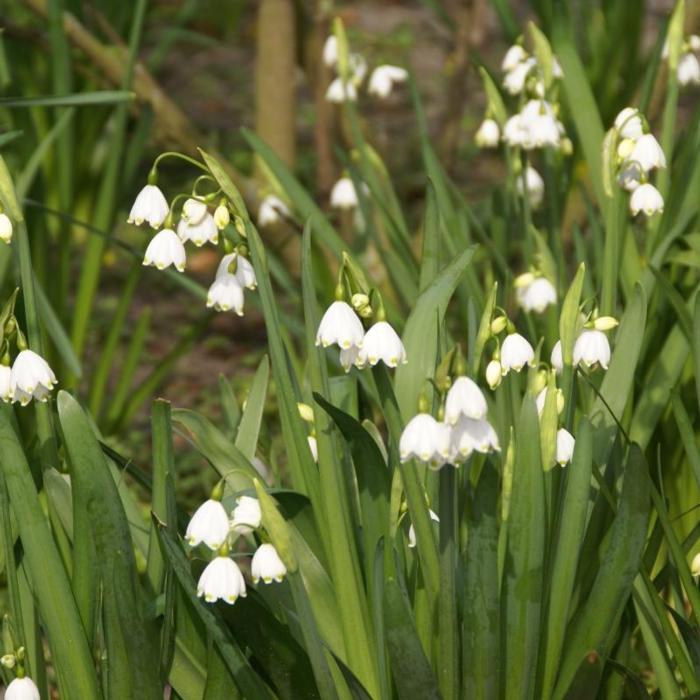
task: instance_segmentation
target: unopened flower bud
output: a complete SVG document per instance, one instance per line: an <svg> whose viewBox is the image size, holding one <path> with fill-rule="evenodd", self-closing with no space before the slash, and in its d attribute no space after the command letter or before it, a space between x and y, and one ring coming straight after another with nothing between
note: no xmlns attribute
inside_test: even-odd
<svg viewBox="0 0 700 700"><path fill-rule="evenodd" d="M525 287L530 285L535 281L535 276L532 272L528 272L517 276L514 280L513 285L515 287Z"/></svg>
<svg viewBox="0 0 700 700"><path fill-rule="evenodd" d="M4 654L0 659L0 664L6 668L10 669L14 668L16 662L16 658L14 654Z"/></svg>
<svg viewBox="0 0 700 700"><path fill-rule="evenodd" d="M694 557L691 563L691 573L693 577L700 577L700 551Z"/></svg>
<svg viewBox="0 0 700 700"><path fill-rule="evenodd" d="M634 149L635 141L629 138L624 138L619 144L617 148L617 154L620 160L626 160L631 154Z"/></svg>
<svg viewBox="0 0 700 700"><path fill-rule="evenodd" d="M614 328L619 325L619 322L614 318L610 316L602 316L594 320L594 327L596 330L605 331L610 330Z"/></svg>
<svg viewBox="0 0 700 700"><path fill-rule="evenodd" d="M492 390L496 388L500 385L502 377L502 370L500 362L494 359L489 362L486 369L486 379L489 386Z"/></svg>
<svg viewBox="0 0 700 700"><path fill-rule="evenodd" d="M369 299L368 295L361 293L357 293L352 295L351 300L352 305L355 310L360 310L369 305Z"/></svg>
<svg viewBox="0 0 700 700"><path fill-rule="evenodd" d="M573 150L573 144L570 138L566 137L563 137L560 142L560 150L563 155L568 156L572 154Z"/></svg>
<svg viewBox="0 0 700 700"><path fill-rule="evenodd" d="M499 316L494 319L491 323L491 333L494 335L501 333L505 328L507 324L507 318L504 316Z"/></svg>
<svg viewBox="0 0 700 700"><path fill-rule="evenodd" d="M237 231L244 239L247 235L245 228L245 225L241 217L234 215L234 225Z"/></svg>
<svg viewBox="0 0 700 700"><path fill-rule="evenodd" d="M4 213L0 213L0 240L8 244L10 243L12 238L13 228L12 222L8 216Z"/></svg>
<svg viewBox="0 0 700 700"><path fill-rule="evenodd" d="M310 423L314 421L314 413L312 407L307 404L298 401L297 405L301 418L305 421Z"/></svg>
<svg viewBox="0 0 700 700"><path fill-rule="evenodd" d="M223 230L230 222L230 214L227 206L222 203L216 209L214 213L214 219L216 226L219 230Z"/></svg>
<svg viewBox="0 0 700 700"><path fill-rule="evenodd" d="M548 375L546 370L542 369L533 374L531 381L531 389L534 394L538 394L546 387L547 383Z"/></svg>

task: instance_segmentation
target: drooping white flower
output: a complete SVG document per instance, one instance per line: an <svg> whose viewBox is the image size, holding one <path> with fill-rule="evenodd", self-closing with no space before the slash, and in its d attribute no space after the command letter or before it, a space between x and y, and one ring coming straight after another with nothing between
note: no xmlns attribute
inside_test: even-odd
<svg viewBox="0 0 700 700"><path fill-rule="evenodd" d="M641 211L648 217L663 212L664 206L664 201L662 195L654 186L649 183L645 183L635 189L630 198L630 210L633 215L637 215Z"/></svg>
<svg viewBox="0 0 700 700"><path fill-rule="evenodd" d="M617 177L618 184L626 190L632 192L639 186L644 175L644 171L639 163L629 160L627 160L622 164Z"/></svg>
<svg viewBox="0 0 700 700"><path fill-rule="evenodd" d="M535 58L528 58L519 63L506 73L503 81L503 85L505 89L509 94L514 95L520 94L523 90L528 76L536 64Z"/></svg>
<svg viewBox="0 0 700 700"><path fill-rule="evenodd" d="M635 141L643 135L643 123L639 112L636 108L626 107L615 117L614 125L618 130L622 138L631 139Z"/></svg>
<svg viewBox="0 0 700 700"><path fill-rule="evenodd" d="M13 233L13 227L12 222L8 216L4 213L0 213L0 238L4 243L9 244L11 241Z"/></svg>
<svg viewBox="0 0 700 700"><path fill-rule="evenodd" d="M338 61L338 43L335 35L329 35L324 44L322 53L323 61L326 66L331 68L335 66Z"/></svg>
<svg viewBox="0 0 700 700"><path fill-rule="evenodd" d="M446 424L438 422L434 417L426 413L419 413L410 420L403 431L400 440L400 455L402 463L414 457L424 463L444 464L450 457L450 428Z"/></svg>
<svg viewBox="0 0 700 700"><path fill-rule="evenodd" d="M176 233L171 229L164 229L155 234L149 244L144 255L143 266L155 266L157 269L162 270L172 265L180 272L184 271L186 263L186 252L183 243Z"/></svg>
<svg viewBox="0 0 700 700"><path fill-rule="evenodd" d="M366 357L360 357L360 348L354 345L353 345L348 348L340 348L339 361L345 372L349 372L353 365L360 369L364 368L366 365Z"/></svg>
<svg viewBox="0 0 700 700"><path fill-rule="evenodd" d="M527 193L531 206L535 208L539 206L542 202L544 197L544 182L542 178L536 170L532 166L528 166L525 175L525 185L527 189ZM516 176L516 189L521 196L524 190L522 173Z"/></svg>
<svg viewBox="0 0 700 700"><path fill-rule="evenodd" d="M417 544L415 529L412 523L409 528L408 539L408 548L415 548ZM440 521L438 515L433 511L429 508L429 514L432 521L439 523Z"/></svg>
<svg viewBox="0 0 700 700"><path fill-rule="evenodd" d="M27 405L32 398L43 402L47 400L50 393L57 381L54 373L46 361L41 356L29 349L24 349L17 355L12 366L10 380L10 396L13 401L17 401L23 406Z"/></svg>
<svg viewBox="0 0 700 700"><path fill-rule="evenodd" d="M485 371L486 380L490 388L493 390L499 386L503 375L500 360L492 359L488 364Z"/></svg>
<svg viewBox="0 0 700 700"><path fill-rule="evenodd" d="M501 68L502 72L509 72L528 57L527 53L521 45L515 44L508 49L502 61Z"/></svg>
<svg viewBox="0 0 700 700"><path fill-rule="evenodd" d="M187 219L183 218L178 222L177 233L181 241L185 243L190 240L195 246L200 247L206 243L209 242L215 245L218 243L218 238L219 230L213 216L206 210L201 219L194 223L192 219Z"/></svg>
<svg viewBox="0 0 700 700"><path fill-rule="evenodd" d="M152 228L157 229L162 225L169 213L169 206L167 201L161 190L155 185L147 184L138 194L130 212L127 222L137 225L141 225L145 220Z"/></svg>
<svg viewBox="0 0 700 700"><path fill-rule="evenodd" d="M220 231L224 229L230 222L230 213L228 208L225 204L221 204L214 210L214 221L217 227Z"/></svg>
<svg viewBox="0 0 700 700"><path fill-rule="evenodd" d="M319 325L316 338L316 345L327 347L332 344L337 344L342 349L348 349L354 346L360 349L363 345L364 333L361 320L350 305L343 301L335 301L329 307L324 314Z"/></svg>
<svg viewBox="0 0 700 700"><path fill-rule="evenodd" d="M6 402L11 402L11 385L12 371L10 367L0 363L0 399Z"/></svg>
<svg viewBox="0 0 700 700"><path fill-rule="evenodd" d="M487 411L487 404L483 393L476 383L471 379L465 376L460 376L454 382L448 391L445 403L445 421L453 426L461 416L477 420L484 418Z"/></svg>
<svg viewBox="0 0 700 700"><path fill-rule="evenodd" d="M681 86L686 86L690 84L700 84L700 63L695 55L691 51L683 54L680 58L677 69L677 77L678 81Z"/></svg>
<svg viewBox="0 0 700 700"><path fill-rule="evenodd" d="M357 90L353 82L344 83L341 77L337 77L332 81L327 89L325 97L327 101L338 104L347 101L357 101Z"/></svg>
<svg viewBox="0 0 700 700"><path fill-rule="evenodd" d="M504 340L501 347L500 360L503 376L511 370L518 372L522 370L525 365L533 364L534 358L534 350L529 342L521 335L517 333L510 333Z"/></svg>
<svg viewBox="0 0 700 700"><path fill-rule="evenodd" d="M318 450L317 439L312 435L307 436L307 441L313 458L315 462L318 462Z"/></svg>
<svg viewBox="0 0 700 700"><path fill-rule="evenodd" d="M486 118L479 127L475 135L475 143L481 148L493 148L499 145L500 137L500 129L498 124L494 119Z"/></svg>
<svg viewBox="0 0 700 700"><path fill-rule="evenodd" d="M550 363L557 373L561 373L563 370L563 360L562 347L561 340L558 340L554 346L551 353L550 358Z"/></svg>
<svg viewBox="0 0 700 700"><path fill-rule="evenodd" d="M253 556L251 567L251 572L254 583L258 583L261 579L266 584L270 584L273 580L277 582L281 582L286 574L287 570L273 545L266 543L259 546Z"/></svg>
<svg viewBox="0 0 700 700"><path fill-rule="evenodd" d="M352 179L348 177L342 177L336 182L331 191L330 200L331 206L342 209L349 209L358 206L358 196Z"/></svg>
<svg viewBox="0 0 700 700"><path fill-rule="evenodd" d="M214 281L208 289L206 306L224 312L232 310L239 316L243 316L244 302L244 290L242 285L236 275L226 273L217 276Z"/></svg>
<svg viewBox="0 0 700 700"><path fill-rule="evenodd" d="M200 576L197 587L197 597L204 597L205 601L212 603L220 599L229 604L233 604L240 597L246 597L246 587L245 580L237 564L227 556L217 556L209 563Z"/></svg>
<svg viewBox="0 0 700 700"><path fill-rule="evenodd" d="M543 313L547 306L556 303L557 299L556 289L549 280L544 277L537 277L527 284L520 285L516 286L516 297L519 305L527 312L533 311L537 313Z"/></svg>
<svg viewBox="0 0 700 700"><path fill-rule="evenodd" d="M249 534L260 526L262 519L262 514L259 502L257 498L246 496L240 496L237 500L237 504L232 513L230 524L231 529L240 534Z"/></svg>
<svg viewBox="0 0 700 700"><path fill-rule="evenodd" d="M543 99L529 100L520 112L519 133L520 142L513 145L522 145L525 149L540 148L548 146L559 147L563 127L556 117L552 106Z"/></svg>
<svg viewBox="0 0 700 700"><path fill-rule="evenodd" d="M183 219L192 225L194 225L202 221L202 220L208 212L207 204L202 200L194 198L188 198L183 205L181 215Z"/></svg>
<svg viewBox="0 0 700 700"><path fill-rule="evenodd" d="M500 450L499 440L491 424L486 419L475 420L461 415L451 431L451 452L454 460L459 462L464 461L475 451L482 453L487 453Z"/></svg>
<svg viewBox="0 0 700 700"><path fill-rule="evenodd" d="M13 679L6 688L4 696L5 700L40 700L40 693L35 683L28 676Z"/></svg>
<svg viewBox="0 0 700 700"><path fill-rule="evenodd" d="M601 331L593 329L584 329L576 340L573 351L573 362L575 366L581 364L590 369L599 366L606 370L609 364L611 353L609 342L605 334Z"/></svg>
<svg viewBox="0 0 700 700"><path fill-rule="evenodd" d="M628 160L638 163L646 173L655 168L666 168L666 160L662 148L654 136L651 133L643 135L637 140Z"/></svg>
<svg viewBox="0 0 700 700"><path fill-rule="evenodd" d="M258 210L258 226L263 227L276 223L282 219L289 216L290 212L287 206L281 199L274 195L270 194L263 199Z"/></svg>
<svg viewBox="0 0 700 700"><path fill-rule="evenodd" d="M203 542L212 550L217 550L227 539L230 527L228 515L220 501L209 499L202 504L193 515L187 527L185 538L190 545L194 547Z"/></svg>
<svg viewBox="0 0 700 700"><path fill-rule="evenodd" d="M248 259L241 255L236 253L231 253L224 256L220 262L217 270L216 277L232 274L236 277L240 285L249 289L255 289L257 285L257 281L254 269L252 265ZM230 272L230 267L235 259L235 272Z"/></svg>
<svg viewBox="0 0 700 700"><path fill-rule="evenodd" d="M573 455L575 444L575 438L565 428L561 428L557 431L556 438L556 462L563 467L571 461Z"/></svg>
<svg viewBox="0 0 700 700"><path fill-rule="evenodd" d="M381 65L374 69L369 79L368 92L378 97L383 98L388 97L396 83L404 82L408 77L408 71L401 67L389 65Z"/></svg>
<svg viewBox="0 0 700 700"><path fill-rule="evenodd" d="M359 351L355 364L375 366L381 360L389 367L394 368L407 362L405 349L399 336L390 324L385 321L379 321L370 327L364 336L363 344Z"/></svg>

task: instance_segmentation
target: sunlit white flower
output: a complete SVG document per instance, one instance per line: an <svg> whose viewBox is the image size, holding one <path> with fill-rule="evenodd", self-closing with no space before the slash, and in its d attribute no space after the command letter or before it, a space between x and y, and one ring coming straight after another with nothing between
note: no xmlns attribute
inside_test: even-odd
<svg viewBox="0 0 700 700"><path fill-rule="evenodd" d="M6 402L11 402L11 385L12 371L10 367L0 363L0 399Z"/></svg>
<svg viewBox="0 0 700 700"><path fill-rule="evenodd" d="M230 527L228 515L220 501L209 499L202 504L193 515L187 527L185 538L192 547L204 542L211 550L217 550L226 541Z"/></svg>
<svg viewBox="0 0 700 700"><path fill-rule="evenodd" d="M127 222L137 225L141 225L144 221L149 223L152 228L158 228L162 225L169 213L169 205L162 192L156 185L146 185L139 193L131 209Z"/></svg>
<svg viewBox="0 0 700 700"><path fill-rule="evenodd" d="M529 100L520 113L520 143L514 145L521 145L526 149L546 147L558 147L560 143L560 138L563 132L563 127L556 117L552 107L545 99Z"/></svg>
<svg viewBox="0 0 700 700"><path fill-rule="evenodd" d="M215 224L219 230L223 230L230 222L230 213L228 207L224 204L220 204L215 210L213 215Z"/></svg>
<svg viewBox="0 0 700 700"><path fill-rule="evenodd" d="M35 683L28 676L13 679L6 688L4 696L4 700L40 700L40 693Z"/></svg>
<svg viewBox="0 0 700 700"><path fill-rule="evenodd" d="M590 369L599 366L606 370L609 364L611 353L609 342L605 334L601 331L593 329L584 329L576 340L573 351L573 362L575 366L581 364Z"/></svg>
<svg viewBox="0 0 700 700"><path fill-rule="evenodd" d="M518 372L522 370L525 365L533 364L534 358L534 350L529 342L521 335L517 333L510 333L504 340L501 347L500 358L503 376L511 370Z"/></svg>
<svg viewBox="0 0 700 700"><path fill-rule="evenodd" d="M637 215L641 211L648 217L663 212L664 206L664 201L662 195L654 186L649 183L645 183L635 189L630 198L630 210L633 215Z"/></svg>
<svg viewBox="0 0 700 700"><path fill-rule="evenodd" d="M315 462L318 462L318 448L317 441L316 437L309 435L307 438L308 445L313 458Z"/></svg>
<svg viewBox="0 0 700 700"><path fill-rule="evenodd" d="M544 195L544 182L542 178L536 170L532 166L528 166L525 175L525 184L527 189L527 193L531 206L536 208L542 203ZM519 194L523 195L523 178L521 173L516 178L516 188Z"/></svg>
<svg viewBox="0 0 700 700"><path fill-rule="evenodd" d="M406 353L402 341L390 324L385 321L378 321L365 333L362 347L359 352L357 361L363 365L367 362L370 366L374 366L381 360L386 365L392 368L407 362Z"/></svg>
<svg viewBox="0 0 700 700"><path fill-rule="evenodd" d="M214 281L208 289L206 306L224 312L232 310L239 316L243 316L244 302L244 290L242 285L236 275L226 273L217 275Z"/></svg>
<svg viewBox="0 0 700 700"><path fill-rule="evenodd" d="M493 390L500 385L503 374L501 365L499 361L493 358L488 364L485 371L486 380L490 388Z"/></svg>
<svg viewBox="0 0 700 700"><path fill-rule="evenodd" d="M412 523L409 528L408 539L408 548L415 548L417 544L415 529ZM431 520L438 523L440 522L439 518L435 512L429 509L429 513Z"/></svg>
<svg viewBox="0 0 700 700"><path fill-rule="evenodd" d="M256 288L257 282L254 269L251 263L243 256L236 253L231 253L224 256L220 262L217 270L216 277L232 274L236 277L240 285L252 290ZM231 272L231 265L235 259L235 272Z"/></svg>
<svg viewBox="0 0 700 700"><path fill-rule="evenodd" d="M634 161L627 160L622 164L617 177L618 184L626 190L632 192L639 186L644 175L644 171L640 164Z"/></svg>
<svg viewBox="0 0 700 700"><path fill-rule="evenodd" d="M240 496L237 500L237 504L232 513L230 524L231 529L241 534L247 534L260 527L262 516L260 505L257 498L246 496Z"/></svg>
<svg viewBox="0 0 700 700"><path fill-rule="evenodd" d="M563 362L562 347L561 340L558 340L554 346L551 353L550 358L550 363L557 373L561 373L563 370Z"/></svg>
<svg viewBox="0 0 700 700"><path fill-rule="evenodd" d="M200 247L208 242L217 245L219 230L213 217L209 212L205 211L204 215L195 223L190 219L183 218L178 222L177 233L180 239L184 243L190 240L195 246Z"/></svg>
<svg viewBox="0 0 700 700"><path fill-rule="evenodd" d="M700 84L700 63L695 55L691 51L683 54L680 58L677 69L677 77L678 81L681 86L686 86L690 84Z"/></svg>
<svg viewBox="0 0 700 700"><path fill-rule="evenodd" d="M13 401L18 401L23 406L27 405L32 398L44 402L57 382L55 375L49 365L41 356L29 349L25 349L20 352L15 359L11 369L10 386L10 396Z"/></svg>
<svg viewBox="0 0 700 700"><path fill-rule="evenodd" d="M346 372L349 372L353 365L360 369L364 368L366 365L366 356L361 356L361 348L353 345L348 348L340 348L339 359L341 365Z"/></svg>
<svg viewBox="0 0 700 700"><path fill-rule="evenodd" d="M514 66L514 68L506 73L503 81L503 85L505 89L509 94L514 95L520 94L523 90L528 76L533 68L536 64L535 58L529 58Z"/></svg>
<svg viewBox="0 0 700 700"><path fill-rule="evenodd" d="M270 584L273 580L277 582L281 582L286 574L287 570L273 545L266 543L259 546L253 556L251 567L251 573L254 583L258 583L261 579L266 584Z"/></svg>
<svg viewBox="0 0 700 700"><path fill-rule="evenodd" d="M557 299L556 289L549 280L544 277L536 277L528 284L516 286L516 297L519 305L526 311L533 311L537 313L541 313L550 305L556 303Z"/></svg>
<svg viewBox="0 0 700 700"><path fill-rule="evenodd" d="M8 216L4 213L0 213L0 239L5 243L9 244L11 241L13 233L13 227L12 222Z"/></svg>
<svg viewBox="0 0 700 700"><path fill-rule="evenodd" d="M353 346L360 348L363 344L364 332L361 321L350 305L343 301L335 301L329 307L324 314L319 325L316 338L316 345L327 347L332 344L337 344L341 348L348 349Z"/></svg>
<svg viewBox="0 0 700 700"><path fill-rule="evenodd" d="M643 135L643 123L639 112L636 108L628 107L622 110L617 116L614 123L615 128L617 128L622 138L635 140Z"/></svg>
<svg viewBox="0 0 700 700"><path fill-rule="evenodd" d="M185 202L182 208L182 218L192 225L194 225L202 221L202 220L208 212L207 204L201 200L194 198L188 198Z"/></svg>
<svg viewBox="0 0 700 700"><path fill-rule="evenodd" d="M503 72L509 72L528 57L527 53L521 45L515 44L508 49L502 61L501 68Z"/></svg>
<svg viewBox="0 0 700 700"><path fill-rule="evenodd" d="M322 55L324 64L329 67L334 67L338 61L338 43L335 35L329 35L324 44Z"/></svg>
<svg viewBox="0 0 700 700"><path fill-rule="evenodd" d="M500 446L497 434L490 423L486 419L475 420L461 416L451 430L451 452L456 461L463 461L474 451L486 454L493 451L500 451Z"/></svg>
<svg viewBox="0 0 700 700"><path fill-rule="evenodd" d="M276 223L282 219L288 217L290 214L289 208L281 199L274 195L267 195L260 204L258 211L258 226L263 227Z"/></svg>
<svg viewBox="0 0 700 700"><path fill-rule="evenodd" d="M481 390L473 380L465 376L460 376L454 381L447 394L445 405L445 421L453 426L461 416L477 420L485 417L487 410L486 400Z"/></svg>
<svg viewBox="0 0 700 700"><path fill-rule="evenodd" d="M330 200L331 206L342 209L349 209L357 206L358 202L358 196L352 179L348 177L342 177L336 182L331 191Z"/></svg>
<svg viewBox="0 0 700 700"><path fill-rule="evenodd" d="M246 597L246 587L245 580L237 564L227 556L217 556L209 563L200 576L197 587L197 597L203 597L208 602L214 602L219 599L229 604L233 604L240 597Z"/></svg>
<svg viewBox="0 0 700 700"><path fill-rule="evenodd" d="M666 168L666 160L662 148L654 136L651 133L643 135L637 140L631 153L628 159L639 164L646 173L655 168Z"/></svg>
<svg viewBox="0 0 700 700"><path fill-rule="evenodd" d="M449 426L438 421L429 414L425 413L419 413L410 420L402 432L399 445L401 461L404 462L412 458L428 463L432 466L443 465L451 456L450 442L451 431Z"/></svg>
<svg viewBox="0 0 700 700"><path fill-rule="evenodd" d="M494 119L486 118L479 127L475 135L475 143L481 148L493 148L498 146L500 138L500 129L498 124Z"/></svg>
<svg viewBox="0 0 700 700"><path fill-rule="evenodd" d="M144 256L143 265L148 266L155 266L157 269L162 270L172 265L180 272L184 271L186 263L186 252L183 243L176 233L171 229L163 229L156 234L149 243Z"/></svg>
<svg viewBox="0 0 700 700"><path fill-rule="evenodd" d="M343 81L339 76L330 83L325 96L327 101L334 103L341 103L347 100L350 101L357 101L357 90L354 83L352 82L343 83Z"/></svg>
<svg viewBox="0 0 700 700"><path fill-rule="evenodd" d="M556 438L556 462L563 467L571 461L573 455L575 444L575 439L565 428L561 428L557 431Z"/></svg>
<svg viewBox="0 0 700 700"><path fill-rule="evenodd" d="M381 65L374 69L369 79L368 92L378 97L383 98L388 97L396 83L404 82L408 77L408 71L400 67L389 65Z"/></svg>

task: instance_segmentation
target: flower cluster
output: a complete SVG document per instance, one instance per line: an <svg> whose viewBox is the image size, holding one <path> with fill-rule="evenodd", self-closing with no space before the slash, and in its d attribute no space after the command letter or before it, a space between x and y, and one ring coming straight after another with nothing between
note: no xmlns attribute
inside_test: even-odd
<svg viewBox="0 0 700 700"><path fill-rule="evenodd" d="M642 212L648 217L663 211L664 203L662 195L656 187L648 181L652 170L666 168L666 160L663 150L654 136L649 131L647 122L639 110L628 106L620 112L615 119L614 126L606 140L608 148L615 148L616 177L620 186L631 193L629 205L632 216Z"/></svg>
<svg viewBox="0 0 700 700"><path fill-rule="evenodd" d="M3 667L14 671L15 677L7 686L4 693L5 700L40 700L40 693L37 686L32 679L26 676L25 665L25 661L26 651L24 647L19 647L15 652L5 654L0 658L0 662Z"/></svg>
<svg viewBox="0 0 700 700"><path fill-rule="evenodd" d="M158 231L150 241L145 252L143 264L163 270L171 266L183 273L186 266L186 243L190 243L199 248L206 244L220 245L219 233L231 223L231 214L225 199L221 197L214 211L210 211L210 206L218 197L218 191L204 196L193 193L189 195L179 194L170 205L157 184L156 163L150 173L148 183L139 193L132 207L127 222L139 226L146 222ZM233 310L239 317L243 315L244 289L256 289L255 271L246 257L247 249L243 241L234 247L227 237L222 243L226 253L219 264L214 281L208 290L206 306L221 311ZM181 199L185 199L180 211L180 218L175 231L173 222L175 206ZM270 219L277 203L284 207L282 201L266 202L269 198L262 203L267 206L266 215ZM236 229L243 238L244 230L237 224Z"/></svg>
<svg viewBox="0 0 700 700"><path fill-rule="evenodd" d="M192 548L202 544L217 553L203 571L197 584L197 595L210 603L220 599L232 605L238 598L247 596L246 583L241 569L229 555L230 540L235 536L248 535L261 528L262 517L260 505L256 497L240 496L230 516L221 502L222 488L220 483L214 490L211 497L196 510L187 527L185 539ZM254 552L251 564L252 581L257 584L261 580L268 585L273 581L281 582L288 571L272 544L263 542Z"/></svg>
<svg viewBox="0 0 700 700"><path fill-rule="evenodd" d="M599 367L607 371L610 362L611 352L610 344L605 332L613 329L618 325L618 321L610 316L597 316L597 312L594 311L590 318L585 320L581 329L575 341L573 351L573 367L581 366L589 370L594 370ZM552 367L560 374L563 370L563 358L561 342L559 339L551 351L550 360Z"/></svg>
<svg viewBox="0 0 700 700"><path fill-rule="evenodd" d="M352 52L348 56L348 76L337 75L328 86L326 93L326 99L331 102L338 103L357 100L358 92L368 72L368 65L366 60L361 54ZM397 66L384 64L378 66L371 72L368 82L368 93L379 98L387 98L391 93L395 85L407 81L408 75L406 69ZM340 52L338 38L334 35L330 35L325 42L323 49L323 60L326 66L340 72Z"/></svg>
<svg viewBox="0 0 700 700"><path fill-rule="evenodd" d="M676 71L678 83L684 87L690 85L700 85L700 62L697 55L700 51L700 36L696 35L690 35L683 41ZM668 60L670 53L669 43L667 38L663 48L662 55L664 59Z"/></svg>

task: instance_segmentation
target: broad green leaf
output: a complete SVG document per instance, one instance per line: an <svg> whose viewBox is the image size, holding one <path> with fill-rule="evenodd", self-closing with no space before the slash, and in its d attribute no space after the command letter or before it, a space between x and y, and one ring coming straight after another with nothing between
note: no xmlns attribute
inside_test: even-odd
<svg viewBox="0 0 700 700"><path fill-rule="evenodd" d="M246 400L246 404L237 430L235 445L247 459L252 460L255 455L265 402L269 373L269 359L264 355L255 374Z"/></svg>

